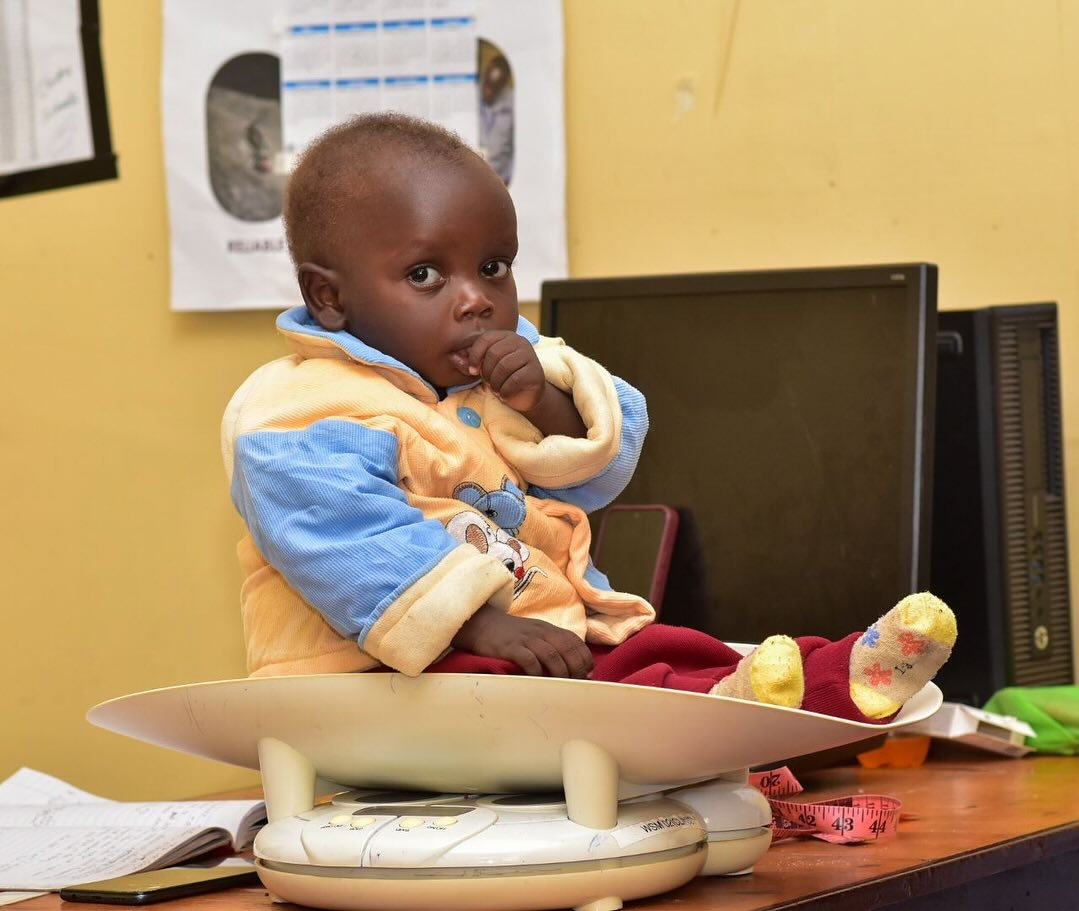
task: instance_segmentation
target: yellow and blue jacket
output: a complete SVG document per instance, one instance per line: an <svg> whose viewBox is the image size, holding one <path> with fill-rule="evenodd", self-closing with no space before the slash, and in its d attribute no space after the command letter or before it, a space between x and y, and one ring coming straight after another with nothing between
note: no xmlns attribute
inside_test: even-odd
<svg viewBox="0 0 1079 911"><path fill-rule="evenodd" d="M655 619L652 607L638 596L615 592L589 559L590 531L585 513L606 505L621 492L633 473L648 424L644 398L637 390L557 339L543 338L522 318L517 332L534 344L548 381L571 395L588 431L585 438L545 436L478 382L438 392L410 368L344 332L327 332L299 306L278 317L278 330L291 342L293 353L258 368L235 393L222 420L222 448L233 500L249 531L238 548L244 578L241 601L249 673L258 675L356 671L384 665L414 676L445 653L460 626L486 601L515 615L541 618L599 644L618 644Z"/></svg>

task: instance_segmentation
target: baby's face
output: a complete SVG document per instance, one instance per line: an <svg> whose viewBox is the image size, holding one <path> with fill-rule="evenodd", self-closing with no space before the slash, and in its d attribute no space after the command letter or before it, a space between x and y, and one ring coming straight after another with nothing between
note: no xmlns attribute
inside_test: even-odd
<svg viewBox="0 0 1079 911"><path fill-rule="evenodd" d="M458 353L468 349L480 333L490 329L515 330L518 319L518 304L511 264L517 252L516 217L513 204L500 178L478 158L458 163L398 156L384 171L376 191L349 206L336 234L331 267L337 274L337 289L349 333L406 364L436 387L443 388L475 381L475 377L461 372Z"/></svg>

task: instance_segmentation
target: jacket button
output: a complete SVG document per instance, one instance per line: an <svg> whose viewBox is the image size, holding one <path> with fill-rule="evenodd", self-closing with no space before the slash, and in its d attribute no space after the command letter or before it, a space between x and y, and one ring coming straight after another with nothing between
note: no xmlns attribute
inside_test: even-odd
<svg viewBox="0 0 1079 911"><path fill-rule="evenodd" d="M458 408L457 415L461 422L473 428L479 428L481 424L481 417L475 410L469 407L463 406Z"/></svg>

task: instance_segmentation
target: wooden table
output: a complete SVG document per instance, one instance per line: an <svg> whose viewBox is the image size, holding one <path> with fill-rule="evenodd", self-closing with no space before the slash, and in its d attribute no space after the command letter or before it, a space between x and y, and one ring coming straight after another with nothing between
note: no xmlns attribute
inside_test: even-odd
<svg viewBox="0 0 1079 911"><path fill-rule="evenodd" d="M830 911L868 911L872 908L978 910L1034 908L1047 911L1079 908L1079 757L1000 759L975 756L947 761L932 760L919 770L869 770L851 766L806 773L799 777L806 790L798 799L824 800L854 793L885 794L901 799L904 814L916 814L918 819L902 819L896 837L861 845L833 845L814 839L777 841L748 877L697 879L676 891L639 904L650 911L753 911L818 908Z"/></svg>
<svg viewBox="0 0 1079 911"><path fill-rule="evenodd" d="M903 812L918 817L902 820L896 837L864 845L831 845L815 839L784 840L773 845L749 876L700 878L668 894L627 904L628 911L763 911L767 909L825 909L835 911L976 909L980 911L1031 908L1048 911L1079 908L1079 758L1039 756L1016 760L952 753L948 759L931 759L923 768L903 770L870 770L850 765L800 774L806 792L796 799L821 800L860 792L891 795L903 801ZM227 908L266 911L273 907L264 889L247 887L167 903L162 911L216 911ZM14 906L29 911L62 907L70 911L98 906L63 902L53 893Z"/></svg>

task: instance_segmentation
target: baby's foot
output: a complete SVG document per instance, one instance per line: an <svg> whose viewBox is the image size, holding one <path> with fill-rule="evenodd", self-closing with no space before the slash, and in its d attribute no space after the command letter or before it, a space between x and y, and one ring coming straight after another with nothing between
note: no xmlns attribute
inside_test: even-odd
<svg viewBox="0 0 1079 911"><path fill-rule="evenodd" d="M880 719L893 714L932 678L949 657L957 635L955 616L945 603L927 591L907 596L869 628L853 647L850 659L850 695L857 708L870 718Z"/></svg>
<svg viewBox="0 0 1079 911"><path fill-rule="evenodd" d="M796 642L791 637L778 635L767 638L751 652L740 660L735 671L715 685L710 692L714 694L793 708L800 707L804 692L804 678L801 654Z"/></svg>

